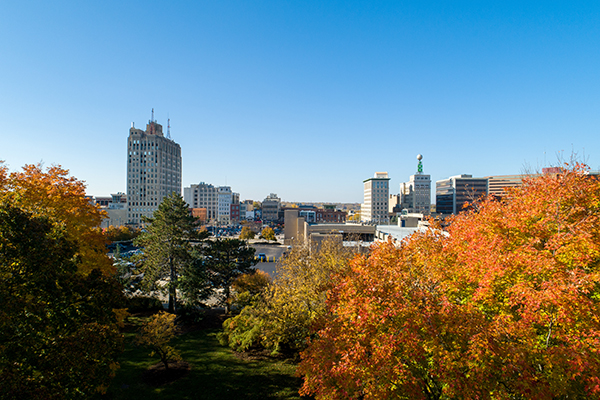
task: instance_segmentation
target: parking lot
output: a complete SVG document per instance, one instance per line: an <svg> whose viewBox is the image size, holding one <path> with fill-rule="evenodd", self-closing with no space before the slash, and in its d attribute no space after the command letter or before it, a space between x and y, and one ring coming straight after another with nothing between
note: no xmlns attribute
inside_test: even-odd
<svg viewBox="0 0 600 400"><path fill-rule="evenodd" d="M275 275L275 270L276 262L282 255L287 248L287 246L281 245L270 245L252 244L250 245L256 249L255 255L263 253L267 258L267 262L262 261L257 263L256 268L267 273L272 277L276 276Z"/></svg>

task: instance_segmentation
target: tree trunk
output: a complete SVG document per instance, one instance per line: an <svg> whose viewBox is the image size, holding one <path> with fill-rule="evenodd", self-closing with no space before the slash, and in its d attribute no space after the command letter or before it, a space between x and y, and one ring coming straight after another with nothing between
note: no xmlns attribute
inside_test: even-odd
<svg viewBox="0 0 600 400"><path fill-rule="evenodd" d="M169 292L169 302L168 311L175 314L177 313L176 300L176 276L174 263L172 258L169 258L170 273Z"/></svg>

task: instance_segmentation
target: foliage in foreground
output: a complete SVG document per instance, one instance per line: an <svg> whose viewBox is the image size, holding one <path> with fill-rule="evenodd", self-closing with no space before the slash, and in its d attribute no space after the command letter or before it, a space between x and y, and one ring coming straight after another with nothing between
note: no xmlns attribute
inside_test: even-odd
<svg viewBox="0 0 600 400"><path fill-rule="evenodd" d="M90 202L85 196L85 187L84 183L69 175L68 171L58 166L49 167L44 171L42 165L27 165L22 168L22 172L14 172L9 174L6 166L0 160L0 200L26 211L37 217L47 217L52 221L63 225L67 239L73 242L78 260L77 268L82 274L87 274L96 269L100 271L105 275L110 275L115 272L111 260L107 257L105 244L106 240L98 227L105 216L105 212Z"/></svg>
<svg viewBox="0 0 600 400"><path fill-rule="evenodd" d="M341 242L333 240L326 240L318 246L309 246L295 245L289 255L280 261L277 266L277 279L262 292L254 296L253 301L238 314L223 323L222 341L234 349L243 351L254 346L262 346L276 352L283 350L296 352L305 348L312 324L325 313L326 292L333 284L334 276L346 269L348 261L353 255L352 251L343 247Z"/></svg>
<svg viewBox="0 0 600 400"><path fill-rule="evenodd" d="M148 356L146 348L134 344L133 333L127 333L125 351L120 359L121 366L105 396L97 397L114 400L183 399L189 398L200 399L273 399L300 400L298 390L302 381L295 375L296 365L286 360L258 355L243 357L233 353L227 346L220 346L216 338L216 331L208 329L192 330L177 336L172 343L180 352L182 357L191 367L188 375L171 383L156 387L153 383L143 379L144 373L157 360ZM131 322L137 318L128 318Z"/></svg>
<svg viewBox="0 0 600 400"><path fill-rule="evenodd" d="M322 320L317 335L304 353L299 370L305 377L302 393L315 395L316 399L442 399L465 398L494 399L587 399L600 397L600 182L587 176L581 165L558 176L547 175L527 181L521 188L510 190L502 201L486 200L474 210L454 218L446 235L434 232L414 236L398 248L389 243L376 246L369 257L355 258L347 275L341 275L328 300L328 318Z"/></svg>
<svg viewBox="0 0 600 400"><path fill-rule="evenodd" d="M96 269L85 275L78 271L77 246L64 225L5 204L0 204L0 304L0 375L1 399L34 399L85 398L106 388L117 367L115 357L120 352L122 340L117 328L116 314L112 310L120 304L121 294L116 282Z"/></svg>

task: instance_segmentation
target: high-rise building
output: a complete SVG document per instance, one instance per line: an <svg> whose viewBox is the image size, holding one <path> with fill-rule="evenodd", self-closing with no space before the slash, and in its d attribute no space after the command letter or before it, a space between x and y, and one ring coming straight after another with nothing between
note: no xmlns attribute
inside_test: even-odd
<svg viewBox="0 0 600 400"><path fill-rule="evenodd" d="M206 208L207 212L207 220L217 220L218 216L218 188L210 184L202 182L198 184L193 184L188 187L184 188L184 200L186 201L190 208Z"/></svg>
<svg viewBox="0 0 600 400"><path fill-rule="evenodd" d="M417 157L418 161L417 173L415 175L411 175L409 182L402 183L400 186L400 206L402 210L406 209L410 213L420 213L426 215L430 215L431 205L431 180L430 175L423 174L422 156L420 153Z"/></svg>
<svg viewBox="0 0 600 400"><path fill-rule="evenodd" d="M442 180L436 181L436 212L439 214L456 214L464 208L465 203L473 203L481 197L487 195L487 188L488 178L473 178L471 174L458 175Z"/></svg>
<svg viewBox="0 0 600 400"><path fill-rule="evenodd" d="M231 221L231 212L232 196L232 192L231 187L227 186L220 186L217 188L218 202L218 220L220 224L229 224Z"/></svg>
<svg viewBox="0 0 600 400"><path fill-rule="evenodd" d="M389 202L389 181L390 179L387 172L376 172L373 178L370 178L363 181L364 185L364 201L361 207L361 221L376 224L389 224L389 214L388 210Z"/></svg>
<svg viewBox="0 0 600 400"><path fill-rule="evenodd" d="M174 192L181 194L182 161L180 145L171 140L169 133L164 137L161 125L152 118L146 126L146 130L136 129L133 123L129 131L128 144L127 189L127 206L128 224L140 225L142 216L151 217L165 197Z"/></svg>

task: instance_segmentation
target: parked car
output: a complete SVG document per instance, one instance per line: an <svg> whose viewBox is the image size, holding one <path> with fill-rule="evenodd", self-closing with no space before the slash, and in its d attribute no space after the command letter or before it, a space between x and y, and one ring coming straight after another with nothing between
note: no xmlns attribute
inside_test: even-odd
<svg viewBox="0 0 600 400"><path fill-rule="evenodd" d="M259 262L266 262L267 260L266 254L264 253L259 253L257 256Z"/></svg>

